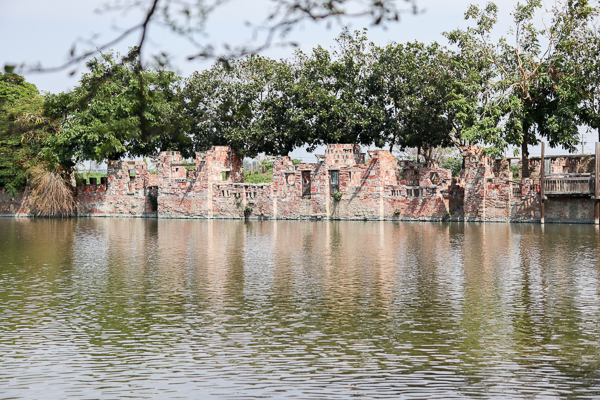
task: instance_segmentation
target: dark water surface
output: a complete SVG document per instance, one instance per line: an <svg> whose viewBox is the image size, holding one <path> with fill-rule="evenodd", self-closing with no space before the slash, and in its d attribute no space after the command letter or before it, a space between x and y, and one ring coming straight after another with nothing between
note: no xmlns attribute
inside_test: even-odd
<svg viewBox="0 0 600 400"><path fill-rule="evenodd" d="M600 398L600 232L592 225L472 224L365 222L266 222L117 219L28 220L0 219L0 399L20 399L215 398L331 399L366 398Z"/></svg>

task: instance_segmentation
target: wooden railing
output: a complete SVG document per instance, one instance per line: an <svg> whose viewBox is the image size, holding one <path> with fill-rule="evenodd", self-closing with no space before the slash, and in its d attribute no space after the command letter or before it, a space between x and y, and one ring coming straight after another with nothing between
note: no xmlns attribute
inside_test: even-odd
<svg viewBox="0 0 600 400"><path fill-rule="evenodd" d="M545 186L545 195L590 195L594 193L595 189L594 185L595 179L593 174L560 174L546 175L544 180Z"/></svg>

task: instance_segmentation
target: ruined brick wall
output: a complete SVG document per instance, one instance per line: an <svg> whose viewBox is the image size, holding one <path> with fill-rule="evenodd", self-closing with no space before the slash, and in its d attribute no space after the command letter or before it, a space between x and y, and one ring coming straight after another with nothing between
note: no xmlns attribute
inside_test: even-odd
<svg viewBox="0 0 600 400"><path fill-rule="evenodd" d="M557 156L548 155L550 156L546 156L546 165L547 169L546 174L580 173L594 173L595 169L595 157L592 155L579 155ZM540 157L531 157L529 160L530 178L534 180L539 180L541 164L540 161ZM520 172L522 169L522 165L520 160L518 166Z"/></svg>
<svg viewBox="0 0 600 400"><path fill-rule="evenodd" d="M464 191L463 214L464 218L474 220L485 219L485 215L486 197L490 188L488 184L490 178L494 178L490 158L484 155L481 148L472 146L461 149L464 160L464 167L461 171L459 183L462 187Z"/></svg>
<svg viewBox="0 0 600 400"><path fill-rule="evenodd" d="M272 184L223 183L225 184L214 184L213 197L212 201L213 207L212 211L215 218L244 217L246 208L249 212L247 216L270 217L274 215L272 188Z"/></svg>
<svg viewBox="0 0 600 400"><path fill-rule="evenodd" d="M450 187L453 181L451 170L440 168L438 164L434 162L415 164L408 161L403 161L396 164L399 169L398 180L395 185L386 185L384 192L384 216L392 215L397 218L415 218L438 219L445 218L451 210L450 203ZM386 159L390 156L388 152Z"/></svg>
<svg viewBox="0 0 600 400"><path fill-rule="evenodd" d="M189 171L179 152L161 152L157 160L158 178L158 216L203 217L211 216L210 200L212 193L212 186L209 182L204 157L196 155L194 170Z"/></svg>
<svg viewBox="0 0 600 400"><path fill-rule="evenodd" d="M208 151L196 153L196 163L198 171L198 177L201 181L205 181L209 183L239 183L243 182L243 173L242 162L235 151L227 146L214 146Z"/></svg>
<svg viewBox="0 0 600 400"><path fill-rule="evenodd" d="M107 179L77 188L79 215L119 215L200 218L243 218L248 211L251 217L279 218L396 219L416 219L437 220L447 218L471 221L540 221L541 205L539 178L533 177L520 181L513 180L509 160L492 160L477 147L463 147L464 167L459 178L452 178L450 170L441 168L437 163L415 163L397 160L390 152L382 150L369 151L369 161L356 145L329 145L324 155L318 156L319 162L294 165L288 157L273 157L273 182L269 184L248 184L243 182L242 162L234 151L224 146L215 146L209 151L197 153L194 161L185 161L178 152L162 152L156 159L158 174L150 174L142 161L110 161ZM546 202L545 221L590 222L593 217L594 201L589 198L550 198ZM551 158L549 173L589 173L594 167L594 157L565 156ZM0 214L28 214L23 195L13 198L0 189ZM539 158L531 160L532 169L539 171ZM334 198L334 190L343 195L339 201Z"/></svg>
<svg viewBox="0 0 600 400"><path fill-rule="evenodd" d="M236 152L226 146L213 146L211 150L197 153L193 165L184 162L178 152L162 152L158 158L158 199L158 215L164 217L203 217L212 218L230 214L232 217L238 215L239 211L235 200L226 194L238 191L235 187L228 187L228 185L243 182L243 174L242 163Z"/></svg>
<svg viewBox="0 0 600 400"><path fill-rule="evenodd" d="M315 179L323 170L321 163L305 163L293 165L289 157L276 157L273 162L273 181L272 185L273 195L273 216L280 218L290 218L316 216L324 214L324 194L319 192L319 188L316 186ZM308 179L308 184L304 186L303 177ZM307 193L304 195L303 189L307 189Z"/></svg>
<svg viewBox="0 0 600 400"><path fill-rule="evenodd" d="M27 198L24 191L19 191L18 196L13 196L7 193L5 188L0 188L0 216L4 215L7 216L28 216L31 211L28 205Z"/></svg>
<svg viewBox="0 0 600 400"><path fill-rule="evenodd" d="M549 198L545 203L545 222L581 222L594 223L594 213L595 201L588 197L565 197L561 198Z"/></svg>
<svg viewBox="0 0 600 400"><path fill-rule="evenodd" d="M326 149L325 156L325 165L328 167L347 167L364 163L365 158L365 154L360 152L360 149L358 145L350 144L329 144Z"/></svg>
<svg viewBox="0 0 600 400"><path fill-rule="evenodd" d="M107 179L103 180L98 184L95 179L90 179L90 185L77 186L77 212L79 216L94 215L114 215L151 216L156 214L152 198L158 195L155 187L150 185L151 179L145 163L141 161L109 161L107 167Z"/></svg>

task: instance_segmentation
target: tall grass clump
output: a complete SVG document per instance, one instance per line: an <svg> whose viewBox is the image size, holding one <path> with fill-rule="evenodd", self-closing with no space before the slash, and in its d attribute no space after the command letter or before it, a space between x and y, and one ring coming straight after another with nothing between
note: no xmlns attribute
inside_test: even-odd
<svg viewBox="0 0 600 400"><path fill-rule="evenodd" d="M75 197L72 187L60 173L60 171L52 172L41 168L37 168L32 171L30 182L31 182L31 187L28 198L29 207L34 215L44 217L63 217L73 215L75 211Z"/></svg>

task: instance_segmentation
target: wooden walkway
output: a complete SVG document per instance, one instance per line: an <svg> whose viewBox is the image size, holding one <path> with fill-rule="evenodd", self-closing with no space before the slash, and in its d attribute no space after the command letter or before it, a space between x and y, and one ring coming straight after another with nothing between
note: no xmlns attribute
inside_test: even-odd
<svg viewBox="0 0 600 400"><path fill-rule="evenodd" d="M599 224L600 216L600 141L595 144L595 173L579 173L545 174L545 143L542 143L542 150L540 168L541 216L541 223L544 224L545 206L547 196L556 197L564 197L589 196L595 199L595 210L594 214L595 224Z"/></svg>

